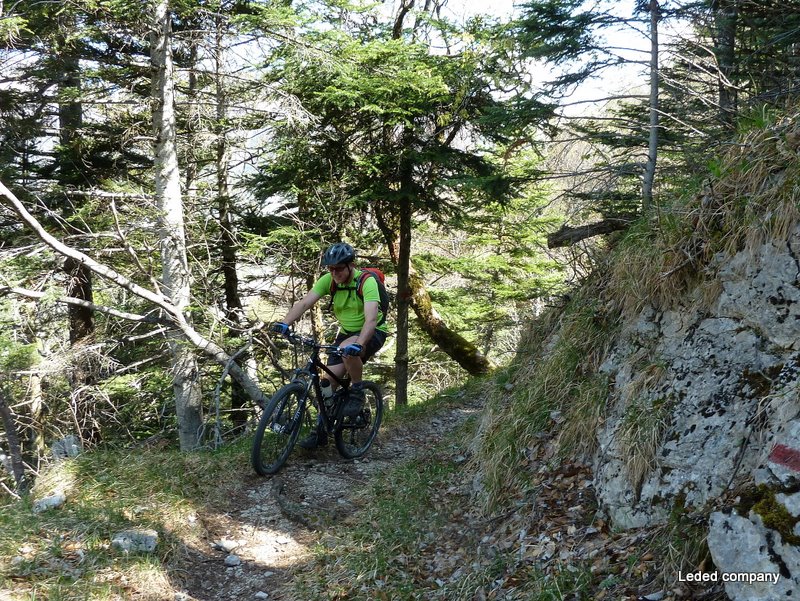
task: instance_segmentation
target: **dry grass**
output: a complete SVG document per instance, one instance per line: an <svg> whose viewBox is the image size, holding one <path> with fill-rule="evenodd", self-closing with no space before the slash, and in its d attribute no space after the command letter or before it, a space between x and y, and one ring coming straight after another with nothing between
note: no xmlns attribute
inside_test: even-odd
<svg viewBox="0 0 800 601"><path fill-rule="evenodd" d="M614 337L609 334L614 328L594 295L590 293L572 301L571 310L565 311L557 323L552 324L557 333L548 338L540 333L526 334L523 339L530 356L520 352L517 364L507 381L501 381L488 395L491 400L480 424L474 450L486 491L484 502L487 509L496 505L511 489L524 488L526 475L523 469L530 448L537 445L542 431L562 432L557 441L560 454L590 455L596 447L596 433L604 412L608 388L607 379L597 372Z"/></svg>
<svg viewBox="0 0 800 601"><path fill-rule="evenodd" d="M767 242L780 243L786 241L800 220L800 114L792 114L776 123L748 132L718 160L717 177L706 180L701 189L691 197L675 200L660 207L649 221L643 221L633 226L610 256L608 269L611 275L608 288L609 298L627 313L637 313L646 306L669 308L687 300L687 292L701 291L692 295L690 303L700 307L709 307L717 297L720 289L715 283L714 257L719 253L730 255L742 250L754 250Z"/></svg>
<svg viewBox="0 0 800 601"><path fill-rule="evenodd" d="M707 180L695 194L663 204L652 216L633 225L598 267L593 282L584 286L567 308L539 319L521 338L517 359L491 392L492 401L483 418L475 448L489 505L526 484L523 467L527 451L545 431L556 435L560 451L586 455L594 449L595 433L607 412L607 382L597 370L613 341L617 315L633 316L650 306L660 310L681 307L708 308L718 299L722 287L716 275L719 253L731 254L765 244L786 241L800 220L800 114L793 114L780 121L747 133L719 159L715 177ZM661 368L653 364L642 366L641 374L618 402L628 404L619 435L630 456L629 473L637 488L654 465L655 455L666 428L666 402L652 406L633 399L645 399L659 377Z"/></svg>
<svg viewBox="0 0 800 601"><path fill-rule="evenodd" d="M624 416L616 433L616 437L621 447L621 454L625 459L625 465L631 484L638 494L645 479L656 467L657 453L661 446L669 421L668 403L661 401L649 401L637 399L627 406Z"/></svg>

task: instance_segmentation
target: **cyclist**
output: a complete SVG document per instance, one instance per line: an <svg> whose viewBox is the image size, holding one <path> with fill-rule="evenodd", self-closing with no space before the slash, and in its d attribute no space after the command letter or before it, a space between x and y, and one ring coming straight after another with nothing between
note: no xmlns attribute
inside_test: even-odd
<svg viewBox="0 0 800 601"><path fill-rule="evenodd" d="M344 416L355 417L361 412L365 399L362 383L363 364L383 346L387 335L385 318L380 309L380 294L375 277L365 277L362 288L363 300L356 291L362 271L355 267L356 252L348 243L340 242L329 247L324 253L323 262L329 271L318 279L310 291L292 306L282 321L273 324L272 331L283 335L290 330L290 326L323 297L334 291L332 302L333 312L340 326L340 332L334 342L343 350L344 357L332 355L328 359L328 367L338 379L347 373L351 381L349 396L344 409ZM327 434L320 418L315 432L299 443L302 448L311 449L327 444ZM327 385L324 378L321 384Z"/></svg>

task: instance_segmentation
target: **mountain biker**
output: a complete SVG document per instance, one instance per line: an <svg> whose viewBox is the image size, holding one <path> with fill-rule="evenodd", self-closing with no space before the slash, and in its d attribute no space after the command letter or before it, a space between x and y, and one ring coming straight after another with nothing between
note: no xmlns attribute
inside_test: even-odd
<svg viewBox="0 0 800 601"><path fill-rule="evenodd" d="M334 342L344 353L343 357L332 355L328 357L328 367L338 379L346 373L350 376L351 384L347 401L344 408L344 416L354 417L359 414L365 401L362 378L363 364L383 346L387 336L385 318L380 309L380 296L377 281L372 277L365 278L363 284L363 302L357 293L357 284L362 272L355 267L356 252L348 243L340 242L328 247L323 256L323 263L329 271L318 279L310 291L292 306L283 320L272 325L272 331L281 334L288 333L291 325L324 296L330 294L334 289L332 306L334 314L340 326L340 332ZM327 434L320 418L315 432L299 443L302 448L311 449L327 444Z"/></svg>

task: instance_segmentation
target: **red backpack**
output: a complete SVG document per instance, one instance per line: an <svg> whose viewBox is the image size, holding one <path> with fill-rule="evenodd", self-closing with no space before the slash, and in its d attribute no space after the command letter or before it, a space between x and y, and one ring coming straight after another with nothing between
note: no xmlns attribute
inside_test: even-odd
<svg viewBox="0 0 800 601"><path fill-rule="evenodd" d="M357 297L364 303L363 289L365 281L371 277L375 279L377 284L380 298L379 305L382 316L376 326L381 326L386 320L390 304L389 296L385 286L385 275L378 267L362 267L360 269L362 273L355 282L355 287L339 287L337 283L332 279L330 289L330 294L331 298L329 303L328 310L332 310L335 293L341 290L355 290Z"/></svg>

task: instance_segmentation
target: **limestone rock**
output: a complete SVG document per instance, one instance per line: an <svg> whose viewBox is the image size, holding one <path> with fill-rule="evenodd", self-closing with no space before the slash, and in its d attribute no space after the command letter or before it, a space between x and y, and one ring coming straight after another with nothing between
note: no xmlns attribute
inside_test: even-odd
<svg viewBox="0 0 800 601"><path fill-rule="evenodd" d="M797 598L800 594L800 551L797 547L783 543L780 534L764 527L761 517L751 512L749 519L735 514L728 515L716 511L711 516L707 542L715 564L722 575L726 594L733 601L774 601ZM752 577L757 579L758 575L768 576L778 581L748 582ZM735 577L736 581L724 581L734 575L747 574L752 576Z"/></svg>
<svg viewBox="0 0 800 601"><path fill-rule="evenodd" d="M34 513L40 513L49 510L59 508L65 504L66 500L66 496L62 493L55 493L53 494L34 501L33 508Z"/></svg>
<svg viewBox="0 0 800 601"><path fill-rule="evenodd" d="M753 250L743 250L732 257L720 255L714 259L722 292L712 306L660 311L651 307L624 322L614 348L601 367L611 382L610 399L613 409L598 432L599 449L594 458L595 488L602 507L617 527L632 528L664 522L676 504L699 510L730 488L755 478L784 486L800 484L800 473L768 459L779 439L800 440L800 424L789 426L800 413L800 240L800 229L794 231L788 243L767 243ZM652 440L648 448L642 440Z"/></svg>
<svg viewBox="0 0 800 601"><path fill-rule="evenodd" d="M128 530L119 532L112 537L111 543L113 547L125 553L135 553L137 552L150 553L154 551L158 545L159 537L157 531L146 529L144 530Z"/></svg>

